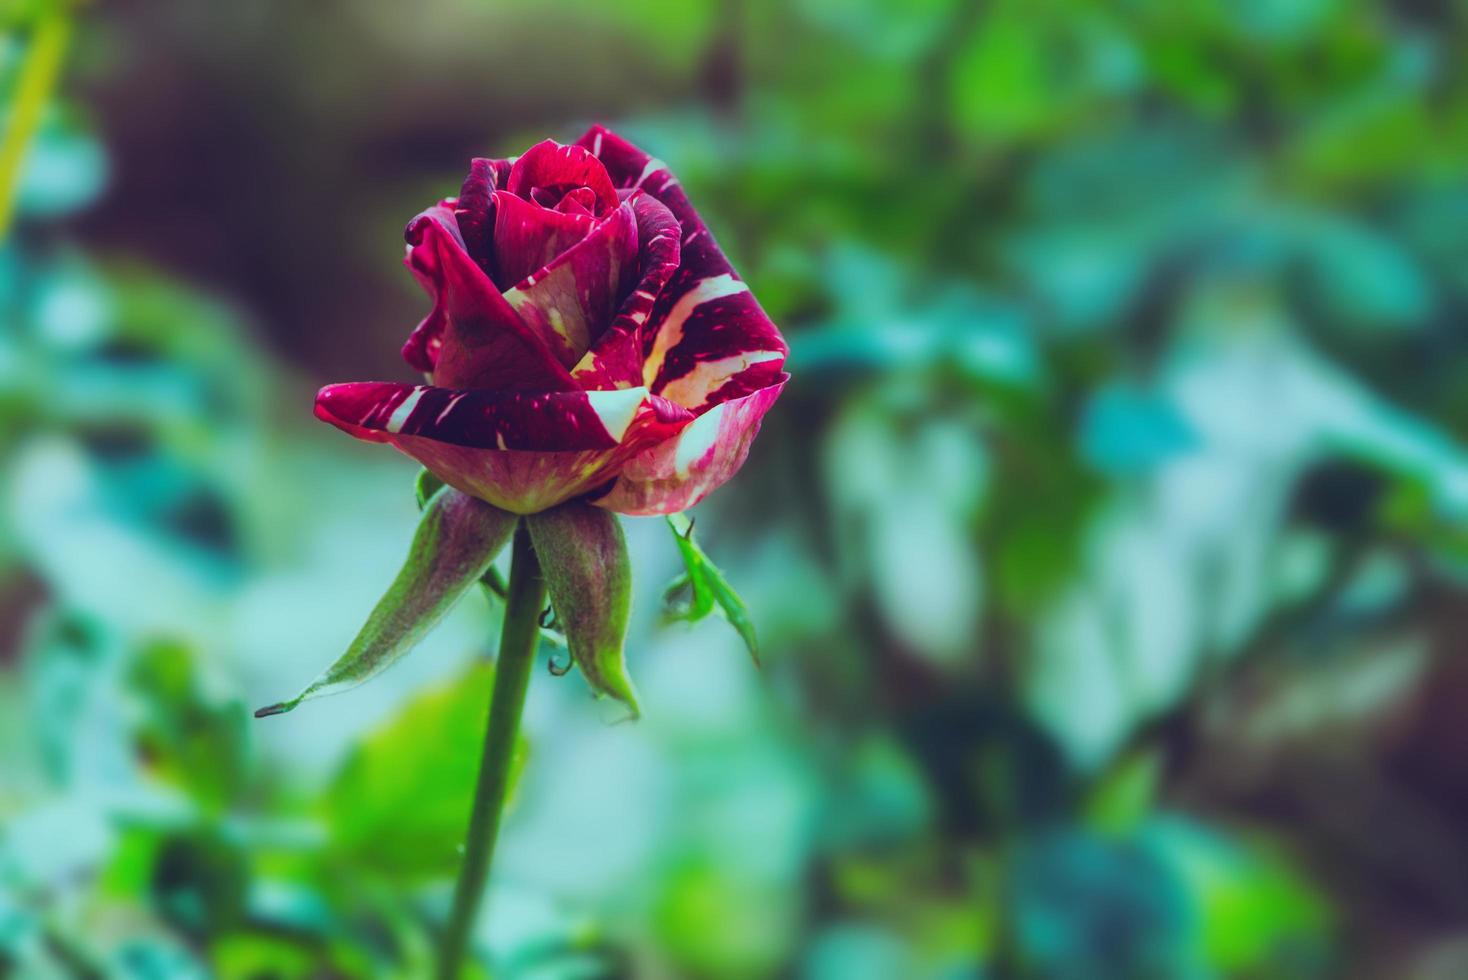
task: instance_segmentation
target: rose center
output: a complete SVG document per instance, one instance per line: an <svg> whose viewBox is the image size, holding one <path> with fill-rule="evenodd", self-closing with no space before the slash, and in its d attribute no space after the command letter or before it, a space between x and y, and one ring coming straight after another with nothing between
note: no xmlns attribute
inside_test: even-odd
<svg viewBox="0 0 1468 980"><path fill-rule="evenodd" d="M531 200L542 207L564 213L593 215L599 217L597 196L594 190L587 185L563 184L534 187L530 192Z"/></svg>

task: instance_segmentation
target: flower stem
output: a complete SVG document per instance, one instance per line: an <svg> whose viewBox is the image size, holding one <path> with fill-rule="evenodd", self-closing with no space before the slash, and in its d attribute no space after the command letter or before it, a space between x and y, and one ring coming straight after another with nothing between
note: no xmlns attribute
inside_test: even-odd
<svg viewBox="0 0 1468 980"><path fill-rule="evenodd" d="M59 77L71 25L67 4L55 3L37 19L19 74L14 95L7 107L10 118L0 145L0 241L6 236L12 218L26 152L36 132Z"/></svg>
<svg viewBox="0 0 1468 980"><path fill-rule="evenodd" d="M506 795L515 744L539 636L539 620L547 591L526 525L522 522L516 529L502 631L486 733L474 801L467 834L465 857L456 887L451 915L440 950L438 980L456 980L489 874Z"/></svg>

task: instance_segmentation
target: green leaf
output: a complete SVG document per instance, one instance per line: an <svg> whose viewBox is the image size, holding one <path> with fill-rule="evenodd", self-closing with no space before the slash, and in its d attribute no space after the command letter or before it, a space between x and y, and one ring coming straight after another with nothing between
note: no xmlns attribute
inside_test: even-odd
<svg viewBox="0 0 1468 980"><path fill-rule="evenodd" d="M625 668L624 645L631 600L631 567L621 526L614 513L576 501L525 518L540 562L559 627L563 630L567 647L588 683L599 693L609 695L625 703L636 717L639 713L635 691Z"/></svg>
<svg viewBox="0 0 1468 980"><path fill-rule="evenodd" d="M483 740L494 669L490 662L477 661L461 675L415 696L389 721L366 736L350 754L333 781L325 797L327 823L338 847L370 867L411 878L426 878L453 873L460 859L459 851L471 809L479 755L476 749ZM516 745L509 779L512 790L527 756L523 738Z"/></svg>
<svg viewBox="0 0 1468 980"><path fill-rule="evenodd" d="M256 718L293 710L304 699L342 691L377 675L413 647L446 613L469 586L480 580L513 531L517 517L446 486L434 494L427 504L406 563L347 651L295 698L256 710Z"/></svg>
<svg viewBox="0 0 1468 980"><path fill-rule="evenodd" d="M1162 770L1161 758L1155 751L1143 750L1121 759L1091 790L1084 804L1085 821L1099 833L1119 835L1131 832L1146 819L1155 806Z"/></svg>
<svg viewBox="0 0 1468 980"><path fill-rule="evenodd" d="M693 622L701 620L716 608L740 635L756 665L760 663L758 642L754 625L744 602L728 583L721 572L693 539L693 522L681 513L667 516L667 521L684 562L686 571L671 583L665 592L666 615L671 619ZM679 604L676 600L677 594L686 588L691 595L687 603Z"/></svg>
<svg viewBox="0 0 1468 980"><path fill-rule="evenodd" d="M160 639L149 642L137 651L128 669L128 687L142 708L134 733L139 756L147 759L151 773L181 788L205 813L218 813L234 800L246 786L248 748L246 711L237 701L210 698L191 650L180 643Z"/></svg>

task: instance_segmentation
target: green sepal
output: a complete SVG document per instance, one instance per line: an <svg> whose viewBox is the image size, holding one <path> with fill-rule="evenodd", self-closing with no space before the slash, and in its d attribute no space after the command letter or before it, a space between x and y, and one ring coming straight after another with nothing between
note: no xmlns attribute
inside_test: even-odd
<svg viewBox="0 0 1468 980"><path fill-rule="evenodd" d="M742 638L756 666L760 665L759 648L754 624L743 601L727 582L722 573L696 542L693 535L693 522L682 513L667 515L667 521L684 562L685 572L670 583L664 594L665 614L668 619L695 622L701 620L717 609ZM679 602L677 596L686 589L690 595L686 602Z"/></svg>
<svg viewBox="0 0 1468 980"><path fill-rule="evenodd" d="M435 494L445 486L444 482L427 469L421 469L415 482L415 495L420 511L424 509Z"/></svg>
<svg viewBox="0 0 1468 980"><path fill-rule="evenodd" d="M448 487L442 487L427 502L405 564L345 653L313 682L292 699L256 710L256 718L289 712L304 700L354 687L385 669L411 649L442 617L471 585L479 581L512 533L518 517Z"/></svg>
<svg viewBox="0 0 1468 980"><path fill-rule="evenodd" d="M543 572L557 622L573 660L593 689L625 703L636 718L640 713L634 688L625 668L624 647L631 602L631 566L621 525L612 512L574 501L525 518Z"/></svg>
<svg viewBox="0 0 1468 980"><path fill-rule="evenodd" d="M444 486L444 482L427 469L422 468L415 482L415 493L419 508L422 510L435 493ZM504 576L492 563L481 578L481 585L489 596L502 601L506 597L508 587ZM561 645L560 631L553 619L547 623L542 616L542 638ZM547 614L551 613L548 606Z"/></svg>

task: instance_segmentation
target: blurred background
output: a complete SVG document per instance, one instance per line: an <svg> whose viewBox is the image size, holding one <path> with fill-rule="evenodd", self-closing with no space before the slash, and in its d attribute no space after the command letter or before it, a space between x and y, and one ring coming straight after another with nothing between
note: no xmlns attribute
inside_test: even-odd
<svg viewBox="0 0 1468 980"><path fill-rule="evenodd" d="M400 263L405 220L457 187L468 162L607 122L669 163L792 346L792 381L739 477L695 511L702 543L750 605L766 664L756 671L728 623L667 624L660 599L680 560L661 520L627 520L638 584L629 654L647 718L626 725L575 676L534 675L522 771L474 949L485 975L519 978L1454 978L1468 976L1468 344L1468 5L1452 0L993 0L640 0L257 2L9 0L0 14L0 700L0 975L22 977L426 977L466 819L499 609L476 593L412 656L371 685L259 722L247 710L294 692L343 649L399 565L416 521L412 462L314 422L310 396L324 382L410 377L396 350L428 304Z"/></svg>

